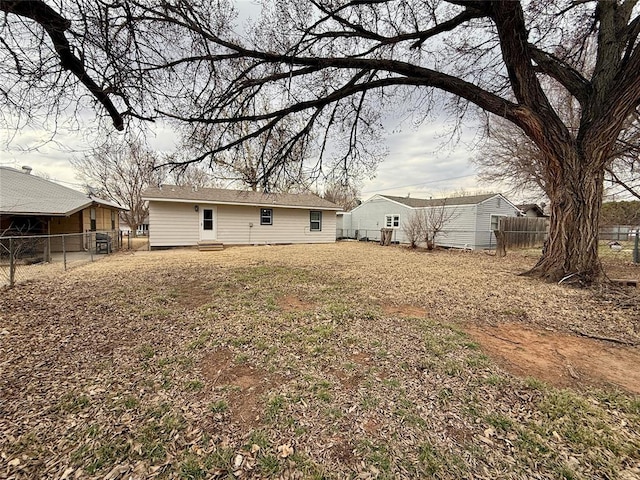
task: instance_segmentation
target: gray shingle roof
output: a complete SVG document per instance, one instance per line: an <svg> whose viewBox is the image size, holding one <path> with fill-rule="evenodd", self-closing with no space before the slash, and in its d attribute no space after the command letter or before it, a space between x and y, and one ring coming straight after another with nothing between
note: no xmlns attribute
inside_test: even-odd
<svg viewBox="0 0 640 480"><path fill-rule="evenodd" d="M126 210L117 204L93 197L37 176L33 175L8 167L0 167L0 214L68 216L95 203L104 205L123 210Z"/></svg>
<svg viewBox="0 0 640 480"><path fill-rule="evenodd" d="M163 185L162 187L149 188L143 192L143 198L147 200L208 202L212 203L266 206L274 206L300 208L312 208L332 210L342 210L338 205L312 194L280 194L212 188L195 188L187 186Z"/></svg>
<svg viewBox="0 0 640 480"><path fill-rule="evenodd" d="M499 195L495 193L488 194L436 199L426 199L412 198L384 195L381 196L388 199L405 205L414 208L418 208L434 206L449 205L453 206L456 205L474 205L482 202L497 195Z"/></svg>

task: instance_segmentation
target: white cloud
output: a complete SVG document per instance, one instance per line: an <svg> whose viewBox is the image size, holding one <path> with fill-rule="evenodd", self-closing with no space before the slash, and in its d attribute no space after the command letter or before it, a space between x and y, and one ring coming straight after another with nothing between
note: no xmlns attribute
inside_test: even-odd
<svg viewBox="0 0 640 480"><path fill-rule="evenodd" d="M408 195L425 198L442 196L457 190L475 191L483 187L477 183L476 171L469 161L473 154L472 149L475 130L471 127L463 129L459 138L447 143L448 126L441 118L423 123L419 128L390 134L385 142L389 149L389 155L379 166L376 178L363 184L362 192L365 199L377 193L392 195Z"/></svg>

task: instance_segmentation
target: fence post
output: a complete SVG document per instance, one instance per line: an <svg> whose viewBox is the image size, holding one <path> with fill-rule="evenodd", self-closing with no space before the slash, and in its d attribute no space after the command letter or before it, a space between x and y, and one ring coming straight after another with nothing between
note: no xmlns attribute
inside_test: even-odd
<svg viewBox="0 0 640 480"><path fill-rule="evenodd" d="M64 271L68 270L67 269L67 259L66 254L65 239L65 235L61 235L62 243L63 259Z"/></svg>
<svg viewBox="0 0 640 480"><path fill-rule="evenodd" d="M16 267L15 262L14 245L13 238L9 238L9 286L12 287L15 285L15 271Z"/></svg>
<svg viewBox="0 0 640 480"><path fill-rule="evenodd" d="M640 245L639 247L640 239L640 228L639 228L637 229L636 229L634 245L633 258L634 263L639 264L640 262Z"/></svg>
<svg viewBox="0 0 640 480"><path fill-rule="evenodd" d="M88 235L89 240L88 242L88 246L90 255L90 259L92 263L94 261L93 256L93 252L92 248L94 244L93 236L91 232Z"/></svg>

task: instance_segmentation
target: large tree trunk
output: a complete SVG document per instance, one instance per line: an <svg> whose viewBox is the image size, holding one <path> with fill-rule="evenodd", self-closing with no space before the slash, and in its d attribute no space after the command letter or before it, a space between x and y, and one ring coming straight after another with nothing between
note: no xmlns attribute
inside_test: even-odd
<svg viewBox="0 0 640 480"><path fill-rule="evenodd" d="M604 168L597 169L593 167L596 162L586 160L576 152L571 152L565 157L564 168L557 172L553 179L548 179L548 193L551 203L551 212L549 236L542 256L537 264L529 273L553 281L564 281L585 285L599 280L603 274L598 255L598 232L600 211L602 203L604 172Z"/></svg>

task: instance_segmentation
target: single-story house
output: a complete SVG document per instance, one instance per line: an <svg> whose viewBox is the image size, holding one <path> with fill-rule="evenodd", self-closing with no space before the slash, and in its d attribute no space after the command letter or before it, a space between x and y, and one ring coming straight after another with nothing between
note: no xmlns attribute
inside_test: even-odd
<svg viewBox="0 0 640 480"><path fill-rule="evenodd" d="M0 167L0 236L16 236L78 234L95 231L119 231L119 214L124 208L118 204L85 194L46 179L31 174L31 167L23 167L21 171L10 167ZM88 248L88 236L76 235L65 238L65 251L79 251ZM53 237L48 244L49 252L62 251L62 242L60 237Z"/></svg>
<svg viewBox="0 0 640 480"><path fill-rule="evenodd" d="M392 240L399 243L409 243L403 228L415 213L428 210L442 211L445 221L441 231L436 238L436 245L446 247L476 249L492 248L496 244L493 230L497 229L499 218L520 215L519 209L501 194L491 193L491 194L435 199L425 199L384 195L375 195L352 210L341 214L337 232L338 238L349 238L379 240L381 228L393 229Z"/></svg>
<svg viewBox="0 0 640 480"><path fill-rule="evenodd" d="M340 207L315 195L309 194L276 194L260 192L210 188L199 188L187 186L164 185L147 189L143 194L143 199L149 202L149 243L151 249L185 246L232 245L311 243L333 243L336 238L336 214Z"/></svg>

